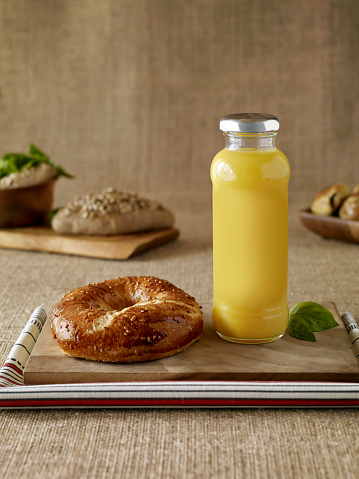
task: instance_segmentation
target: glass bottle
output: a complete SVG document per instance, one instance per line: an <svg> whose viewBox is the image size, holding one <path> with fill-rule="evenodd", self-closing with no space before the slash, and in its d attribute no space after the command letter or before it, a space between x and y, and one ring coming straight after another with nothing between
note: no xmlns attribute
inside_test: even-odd
<svg viewBox="0 0 359 479"><path fill-rule="evenodd" d="M220 336L227 340L240 343L263 343L277 340L284 334L288 324L287 285L288 231L288 183L290 175L290 168L286 156L276 148L275 139L279 126L279 120L273 115L253 113L228 115L220 120L220 126L225 138L225 148L214 157L211 168L211 177L213 188L213 271L214 295L212 316L215 329Z"/></svg>

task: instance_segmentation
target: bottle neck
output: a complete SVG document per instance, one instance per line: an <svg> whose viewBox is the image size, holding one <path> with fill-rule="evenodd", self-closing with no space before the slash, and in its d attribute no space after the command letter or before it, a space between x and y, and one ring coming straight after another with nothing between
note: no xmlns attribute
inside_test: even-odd
<svg viewBox="0 0 359 479"><path fill-rule="evenodd" d="M224 132L225 142L225 148L230 150L249 149L253 149L268 150L276 148L275 140L276 132L256 133L246 133L228 132Z"/></svg>

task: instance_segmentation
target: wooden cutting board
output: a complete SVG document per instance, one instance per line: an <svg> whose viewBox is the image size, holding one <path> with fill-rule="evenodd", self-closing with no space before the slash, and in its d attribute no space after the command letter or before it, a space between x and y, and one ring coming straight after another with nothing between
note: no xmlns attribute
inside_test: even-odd
<svg viewBox="0 0 359 479"><path fill-rule="evenodd" d="M184 380L198 380L275 381L310 381L359 382L359 366L350 344L348 336L334 303L325 304L333 313L339 325L334 329L316 334L317 342L313 343L291 338L287 332L279 341L260 345L246 345L230 343L219 338L213 328L211 318L211 304L206 302L203 306L204 316L204 331L201 339L183 352L168 358L147 362L128 364L101 363L72 358L63 355L58 348L56 342L52 337L48 319L25 368L25 384L77 383L92 382L122 382Z"/></svg>
<svg viewBox="0 0 359 479"><path fill-rule="evenodd" d="M178 237L179 231L174 228L147 232L136 234L109 236L95 236L61 235L56 233L49 226L38 226L34 227L0 229L0 247L14 249L55 253L107 259L126 259L146 250L154 248L174 240Z"/></svg>

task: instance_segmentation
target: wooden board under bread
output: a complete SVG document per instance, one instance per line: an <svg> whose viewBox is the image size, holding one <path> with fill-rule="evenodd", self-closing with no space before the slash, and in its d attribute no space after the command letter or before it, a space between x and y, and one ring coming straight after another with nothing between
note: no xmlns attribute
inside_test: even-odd
<svg viewBox="0 0 359 479"><path fill-rule="evenodd" d="M339 326L330 330L316 334L317 342L313 343L292 338L287 333L279 340L272 343L257 345L246 345L230 343L219 338L213 328L211 318L211 303L203 303L204 329L202 338L183 352L170 357L154 361L128 364L101 363L68 357L62 354L52 336L48 319L25 368L25 384L77 383L92 382L127 382L179 380L208 380L219 381L223 380L250 381L308 381L359 382L359 366L350 344L348 336L334 303L324 304L334 314Z"/></svg>
<svg viewBox="0 0 359 479"><path fill-rule="evenodd" d="M94 236L62 235L58 234L47 226L0 229L0 247L14 249L55 253L109 259L126 259L146 250L154 248L174 240L178 237L179 233L178 229L173 228L161 230L156 230L142 233L111 236Z"/></svg>

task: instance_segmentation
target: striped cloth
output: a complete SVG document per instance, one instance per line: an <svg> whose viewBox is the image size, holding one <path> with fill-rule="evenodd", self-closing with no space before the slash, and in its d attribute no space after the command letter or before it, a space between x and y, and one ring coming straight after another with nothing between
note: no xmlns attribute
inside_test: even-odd
<svg viewBox="0 0 359 479"><path fill-rule="evenodd" d="M359 384L353 383L278 382L186 381L118 383L54 384L55 385L24 386L23 373L27 361L47 318L45 311L40 307L34 311L0 371L0 409L93 408L169 407L184 408L202 407L211 408L252 408L263 407L276 408L307 407L314 408L333 407L348 408L359 407ZM346 312L342 318L354 347L359 347L359 329L352 314Z"/></svg>
<svg viewBox="0 0 359 479"><path fill-rule="evenodd" d="M208 408L257 408L261 407L274 408L302 408L306 407L315 408L351 408L359 406L359 384L349 383L279 382L237 382L189 381L168 381L161 382L69 384L57 385L30 386L11 388L4 388L0 393L0 408L34 409L45 408L144 408L162 407L191 408L195 407Z"/></svg>
<svg viewBox="0 0 359 479"><path fill-rule="evenodd" d="M24 384L23 373L28 359L48 316L42 307L37 307L34 311L9 354L9 355L0 371L0 387L5 387L22 385Z"/></svg>

